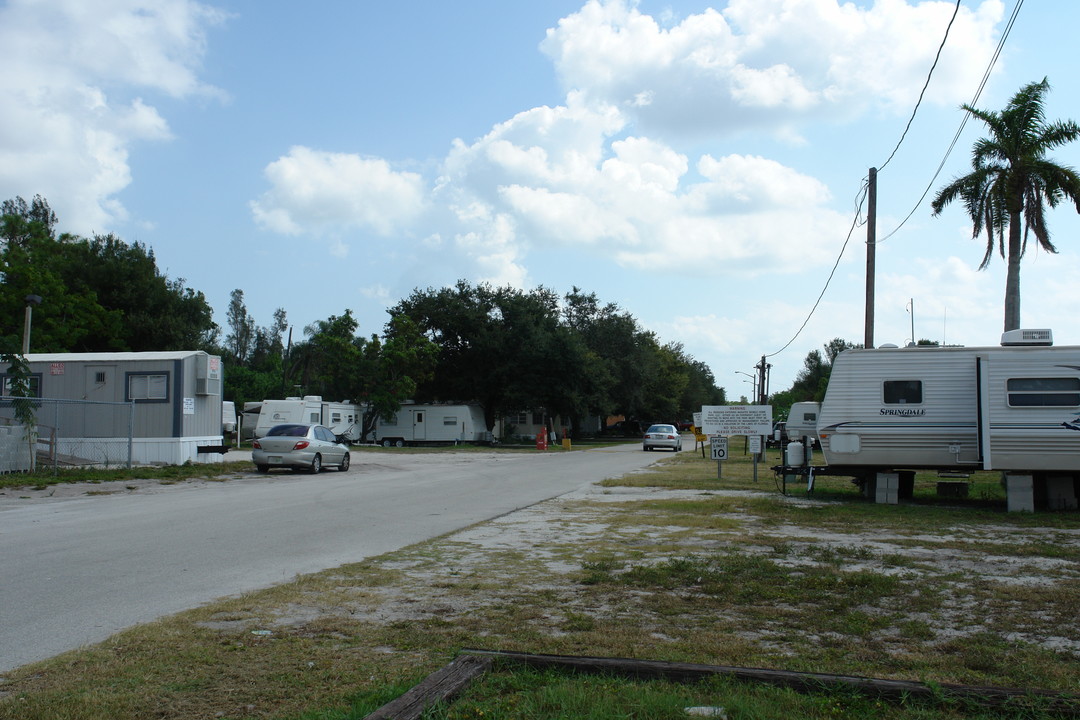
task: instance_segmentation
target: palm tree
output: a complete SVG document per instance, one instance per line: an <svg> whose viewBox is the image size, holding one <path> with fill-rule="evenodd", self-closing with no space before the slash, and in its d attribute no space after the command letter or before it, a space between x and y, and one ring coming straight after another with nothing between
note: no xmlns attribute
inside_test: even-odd
<svg viewBox="0 0 1080 720"><path fill-rule="evenodd" d="M1044 96L1050 88L1046 78L1041 82L1028 84L1019 90L1000 113L976 109L966 104L962 108L986 124L991 136L977 140L973 148L973 172L955 179L940 190L932 202L933 214L938 216L945 206L957 198L962 200L973 223L973 238L986 231L987 247L979 269L987 268L996 246L1007 263L1004 322L1004 330L1018 329L1020 321L1020 261L1026 250L1029 233L1035 235L1040 247L1051 253L1057 253L1045 222L1045 206L1053 208L1066 199L1072 201L1080 214L1080 177L1072 168L1059 165L1044 157L1048 151L1080 137L1080 127L1073 121L1044 122ZM1005 244L1005 228L1008 228L1008 245Z"/></svg>

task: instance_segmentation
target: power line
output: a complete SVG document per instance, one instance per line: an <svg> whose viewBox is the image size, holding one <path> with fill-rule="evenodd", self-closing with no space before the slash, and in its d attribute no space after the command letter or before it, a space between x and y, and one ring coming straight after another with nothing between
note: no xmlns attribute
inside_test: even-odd
<svg viewBox="0 0 1080 720"><path fill-rule="evenodd" d="M884 163L877 168L879 172L884 169L895 156L907 135L912 125L939 61L953 25L958 14L961 0L956 0L954 11L946 28L945 32L914 108L911 114L898 142Z"/></svg>
<svg viewBox="0 0 1080 720"><path fill-rule="evenodd" d="M778 350L762 357L772 357L782 352L796 340L806 326L818 307L834 276L839 264L855 230L859 225L861 214L862 200L860 199L857 204L855 217L839 253L826 281L819 295L810 311L800 327L787 343ZM860 194L864 200L867 186L865 182Z"/></svg>
<svg viewBox="0 0 1080 720"><path fill-rule="evenodd" d="M960 124L931 179L914 206L896 228L877 241L880 245L899 231L920 207L939 177L947 161L955 147L970 117L970 113L965 112L961 120ZM1006 41L1013 27L1024 0L1017 0L1009 20L982 78L975 94L968 106L975 107L987 84L993 68L997 63Z"/></svg>
<svg viewBox="0 0 1080 720"><path fill-rule="evenodd" d="M857 196L855 217L835 262L823 287L809 313L793 336L779 349L763 357L772 357L786 350L800 335L817 309L833 278L856 227L861 226L861 213L867 190L867 179L864 178L863 183ZM896 146L881 167L883 168L893 159L911 127L937 64L960 6L960 0L956 0L956 6L914 109ZM1013 27L1024 0L1017 0L1010 18L981 80L975 95L968 105L974 107L980 97L999 58L1005 43ZM956 132L926 189L915 206L904 219L899 226L883 238L875 242L879 244L890 238L911 218L933 186L956 145L969 118L966 112Z"/></svg>

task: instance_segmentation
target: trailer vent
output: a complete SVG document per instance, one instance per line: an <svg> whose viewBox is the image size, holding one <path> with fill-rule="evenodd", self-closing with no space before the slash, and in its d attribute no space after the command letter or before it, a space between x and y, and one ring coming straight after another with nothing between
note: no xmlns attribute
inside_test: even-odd
<svg viewBox="0 0 1080 720"><path fill-rule="evenodd" d="M1002 346L1053 346L1052 331L1049 329L1017 329L1007 331L1002 334L1001 341Z"/></svg>

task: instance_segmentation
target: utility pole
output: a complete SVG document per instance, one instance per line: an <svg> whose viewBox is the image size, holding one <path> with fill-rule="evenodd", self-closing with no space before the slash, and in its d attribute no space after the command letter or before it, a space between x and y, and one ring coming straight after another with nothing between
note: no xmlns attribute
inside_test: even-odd
<svg viewBox="0 0 1080 720"><path fill-rule="evenodd" d="M874 320L876 245L876 215L877 193L877 168L870 167L868 178L867 229L865 324L864 347L869 349L874 347Z"/></svg>
<svg viewBox="0 0 1080 720"><path fill-rule="evenodd" d="M771 364L766 363L766 358L763 354L759 364L755 366L758 372L758 376L756 384L757 392L757 404L762 405L767 404L768 390L768 372L771 368Z"/></svg>

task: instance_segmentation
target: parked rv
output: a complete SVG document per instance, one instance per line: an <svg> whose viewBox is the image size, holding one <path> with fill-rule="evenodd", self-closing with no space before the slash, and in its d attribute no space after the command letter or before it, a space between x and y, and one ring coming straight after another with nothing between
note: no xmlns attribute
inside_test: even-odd
<svg viewBox="0 0 1080 720"><path fill-rule="evenodd" d="M926 469L957 473L991 469L1004 472L1010 509L1076 508L1080 485L1080 347L1053 347L1050 330L1017 330L1004 333L1001 347L919 347L845 350L836 357L817 423L823 453L831 473L849 474L861 482L872 481L880 474Z"/></svg>
<svg viewBox="0 0 1080 720"><path fill-rule="evenodd" d="M262 401L246 401L238 418L240 427L239 436L240 441L254 439L262 406Z"/></svg>
<svg viewBox="0 0 1080 720"><path fill-rule="evenodd" d="M345 402L325 402L321 396L290 397L283 400L263 400L255 429L255 437L260 438L265 436L273 426L286 423L317 424L326 426L336 435L344 435L354 442L360 439L360 429L362 425L363 410L362 406Z"/></svg>
<svg viewBox="0 0 1080 720"><path fill-rule="evenodd" d="M228 436L237 431L237 415L234 401L222 401L222 427L223 435Z"/></svg>
<svg viewBox="0 0 1080 720"><path fill-rule="evenodd" d="M820 410L820 402L797 402L791 406L785 426L785 430L788 440L804 442L806 438L810 438L810 444L814 445L819 443L817 431L817 421Z"/></svg>
<svg viewBox="0 0 1080 720"><path fill-rule="evenodd" d="M490 443L493 439L492 434L487 431L483 409L477 405L438 405L406 404L394 416L379 419L375 431L375 442L385 447L430 444L483 443Z"/></svg>

